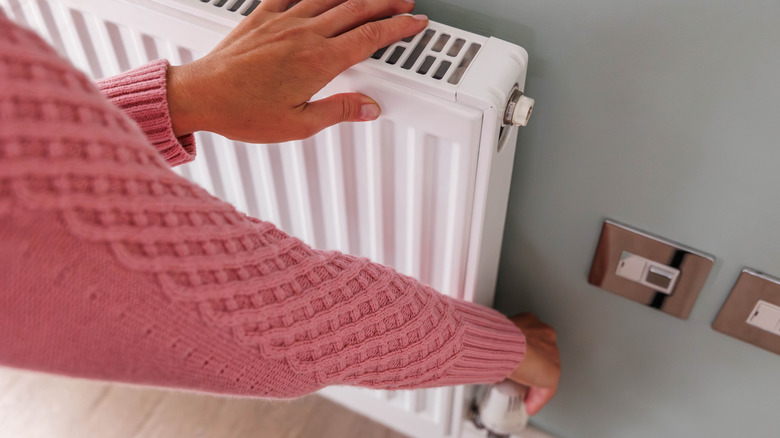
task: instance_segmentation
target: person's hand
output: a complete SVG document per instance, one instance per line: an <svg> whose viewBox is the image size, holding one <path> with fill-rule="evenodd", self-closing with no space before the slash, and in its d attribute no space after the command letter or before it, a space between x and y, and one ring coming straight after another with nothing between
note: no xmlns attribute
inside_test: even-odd
<svg viewBox="0 0 780 438"><path fill-rule="evenodd" d="M167 93L174 134L178 136L201 130L214 132L235 140L258 143L273 143L306 138L331 125L344 121L363 121L377 119L380 109L374 100L359 93L346 93L311 102L311 97L340 73L368 57L378 49L423 30L428 22L425 16L396 15L410 12L415 4L410 0L302 0L290 8L297 0L265 0L206 56L189 64L169 68Z"/></svg>
<svg viewBox="0 0 780 438"><path fill-rule="evenodd" d="M534 415L554 396L558 386L561 371L560 364L560 358L554 329L540 321L534 314L526 313L511 318L512 322L523 332L526 338L526 350L525 357L508 378L530 388L525 398L526 408L529 415Z"/></svg>

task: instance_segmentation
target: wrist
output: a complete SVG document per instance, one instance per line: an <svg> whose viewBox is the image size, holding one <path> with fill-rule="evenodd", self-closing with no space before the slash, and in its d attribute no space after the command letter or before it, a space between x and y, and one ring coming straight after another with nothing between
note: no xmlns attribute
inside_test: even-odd
<svg viewBox="0 0 780 438"><path fill-rule="evenodd" d="M168 108L173 132L176 137L190 134L203 129L200 121L202 118L202 111L201 107L198 103L199 94L195 89L196 82L194 81L187 65L182 66L169 66L166 73L167 77L166 91Z"/></svg>

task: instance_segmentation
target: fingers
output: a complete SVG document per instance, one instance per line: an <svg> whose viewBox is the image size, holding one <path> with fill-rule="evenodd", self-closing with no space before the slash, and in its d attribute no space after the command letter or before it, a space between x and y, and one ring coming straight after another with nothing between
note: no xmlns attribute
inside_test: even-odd
<svg viewBox="0 0 780 438"><path fill-rule="evenodd" d="M348 0L302 0L290 9L289 13L292 15L303 18L314 17L319 15Z"/></svg>
<svg viewBox="0 0 780 438"><path fill-rule="evenodd" d="M428 18L423 15L402 15L379 21L370 22L333 39L338 48L339 53L344 54L340 59L345 63L341 66L345 69L367 58L378 49L389 45L401 39L421 32L428 25Z"/></svg>
<svg viewBox="0 0 780 438"><path fill-rule="evenodd" d="M531 387L527 393L524 401L526 405L526 410L529 415L534 415L540 411L544 405L552 399L555 394L555 390L550 388L535 388Z"/></svg>
<svg viewBox="0 0 780 438"><path fill-rule="evenodd" d="M289 7L296 0L263 0L260 4L255 10L252 14L254 14L258 11L275 12L282 12L286 11Z"/></svg>
<svg viewBox="0 0 780 438"><path fill-rule="evenodd" d="M409 12L414 8L414 2L403 0L348 0L326 11L314 19L314 29L323 36L328 37L336 36L362 25L369 21Z"/></svg>
<svg viewBox="0 0 780 438"><path fill-rule="evenodd" d="M316 101L308 103L304 109L303 118L311 135L325 128L338 123L346 121L368 121L376 119L380 113L380 109L377 103L373 100L364 95L356 93L345 93L335 95Z"/></svg>

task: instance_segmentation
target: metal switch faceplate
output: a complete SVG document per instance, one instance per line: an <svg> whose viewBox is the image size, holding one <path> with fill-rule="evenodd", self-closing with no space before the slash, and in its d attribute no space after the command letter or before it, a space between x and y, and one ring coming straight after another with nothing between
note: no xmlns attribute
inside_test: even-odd
<svg viewBox="0 0 780 438"><path fill-rule="evenodd" d="M589 276L589 283L624 297L641 303L682 319L687 319L714 264L714 258L701 252L649 234L611 220L605 220Z"/></svg>
<svg viewBox="0 0 780 438"><path fill-rule="evenodd" d="M744 269L739 277L712 326L715 330L780 355L780 279L775 278L749 269Z"/></svg>

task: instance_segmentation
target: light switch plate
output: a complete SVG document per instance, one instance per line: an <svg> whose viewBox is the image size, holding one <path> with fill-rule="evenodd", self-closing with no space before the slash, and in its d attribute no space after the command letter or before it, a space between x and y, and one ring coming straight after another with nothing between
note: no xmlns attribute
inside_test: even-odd
<svg viewBox="0 0 780 438"><path fill-rule="evenodd" d="M743 269L731 292L712 325L713 329L720 332L780 355L780 331L777 327L777 323L773 321L773 310L780 307L780 279L749 269Z"/></svg>
<svg viewBox="0 0 780 438"><path fill-rule="evenodd" d="M588 279L589 283L616 294L659 310L682 319L687 319L714 264L714 258L701 252L633 228L615 221L607 219L604 223ZM626 259L626 254L647 261L647 267L643 272L647 275L660 272L669 277L671 283L667 289L652 286L652 278L644 277L635 281L618 274L619 264Z"/></svg>

